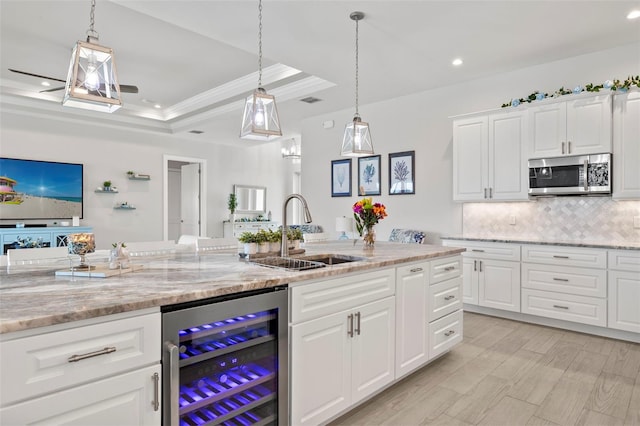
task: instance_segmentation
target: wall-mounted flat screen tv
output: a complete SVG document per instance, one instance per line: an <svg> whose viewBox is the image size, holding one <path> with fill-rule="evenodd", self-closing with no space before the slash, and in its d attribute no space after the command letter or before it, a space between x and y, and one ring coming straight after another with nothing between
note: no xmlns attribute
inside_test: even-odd
<svg viewBox="0 0 640 426"><path fill-rule="evenodd" d="M69 219L75 216L83 217L83 165L79 164L19 159L0 157L0 219L15 220L46 219Z"/></svg>

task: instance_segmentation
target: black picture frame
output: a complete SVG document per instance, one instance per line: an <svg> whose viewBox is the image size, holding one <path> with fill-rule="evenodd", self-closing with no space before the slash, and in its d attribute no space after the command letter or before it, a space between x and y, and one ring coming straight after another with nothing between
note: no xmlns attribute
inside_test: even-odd
<svg viewBox="0 0 640 426"><path fill-rule="evenodd" d="M415 151L404 151L406 152L390 153L389 156L389 195L398 195L415 194Z"/></svg>
<svg viewBox="0 0 640 426"><path fill-rule="evenodd" d="M352 163L351 159L343 159L339 160L331 160L331 197L350 197L352 194Z"/></svg>
<svg viewBox="0 0 640 426"><path fill-rule="evenodd" d="M381 175L380 171L381 159L381 155L373 155L375 156L359 157L358 160L358 193L361 196L376 195L381 195Z"/></svg>

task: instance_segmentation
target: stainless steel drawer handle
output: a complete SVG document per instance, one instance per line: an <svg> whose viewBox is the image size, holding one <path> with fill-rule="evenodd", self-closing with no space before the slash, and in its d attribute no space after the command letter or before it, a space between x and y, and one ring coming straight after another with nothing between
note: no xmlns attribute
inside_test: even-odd
<svg viewBox="0 0 640 426"><path fill-rule="evenodd" d="M555 308L568 310L569 308L568 306L554 305L552 306Z"/></svg>
<svg viewBox="0 0 640 426"><path fill-rule="evenodd" d="M448 300L455 299L455 296L454 295L450 295L445 297L444 296L444 300Z"/></svg>
<svg viewBox="0 0 640 426"><path fill-rule="evenodd" d="M451 271L456 269L455 266L448 266L444 268L444 271L447 272Z"/></svg>
<svg viewBox="0 0 640 426"><path fill-rule="evenodd" d="M447 337L452 335L456 333L455 332L454 330L450 330L446 332L445 331L444 335L447 336Z"/></svg>
<svg viewBox="0 0 640 426"><path fill-rule="evenodd" d="M356 322L356 327L355 332L358 334L356 335L360 335L361 329L361 316L360 312L358 312L355 314Z"/></svg>
<svg viewBox="0 0 640 426"><path fill-rule="evenodd" d="M68 362L77 362L81 360L102 355L108 354L116 351L116 347L104 347L106 348L100 350L84 354L78 355L72 355L72 356L68 358Z"/></svg>
<svg viewBox="0 0 640 426"><path fill-rule="evenodd" d="M470 251L475 252L485 252L485 250L479 249L473 249Z"/></svg>
<svg viewBox="0 0 640 426"><path fill-rule="evenodd" d="M154 411L158 411L159 409L159 376L157 372L153 374L152 379L154 383L154 398L152 402L152 404Z"/></svg>
<svg viewBox="0 0 640 426"><path fill-rule="evenodd" d="M413 273L422 272L423 270L423 268L419 267L418 268L414 268L410 269L410 272Z"/></svg>
<svg viewBox="0 0 640 426"><path fill-rule="evenodd" d="M562 259L567 259L571 258L569 256L553 255L553 258Z"/></svg>
<svg viewBox="0 0 640 426"><path fill-rule="evenodd" d="M354 316L353 314L349 314L348 317L348 322L349 322L347 331L348 337L352 337L354 336L353 327L353 322Z"/></svg>
<svg viewBox="0 0 640 426"><path fill-rule="evenodd" d="M569 279L560 278L554 277L553 279L554 281L569 282Z"/></svg>

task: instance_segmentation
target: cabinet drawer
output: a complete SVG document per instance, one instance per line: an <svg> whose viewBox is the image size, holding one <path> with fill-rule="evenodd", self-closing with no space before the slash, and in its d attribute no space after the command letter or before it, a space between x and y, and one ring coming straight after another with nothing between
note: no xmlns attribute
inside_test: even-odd
<svg viewBox="0 0 640 426"><path fill-rule="evenodd" d="M95 324L0 342L0 374L3 378L0 382L1 405L5 405L18 401L109 376L125 371L159 362L161 345L161 321L160 312L127 318L114 320ZM83 357L99 351L108 352L100 355Z"/></svg>
<svg viewBox="0 0 640 426"><path fill-rule="evenodd" d="M522 261L524 262L583 267L594 268L601 268L603 269L607 267L607 254L606 250L561 246L550 246L522 245Z"/></svg>
<svg viewBox="0 0 640 426"><path fill-rule="evenodd" d="M290 288L291 306L291 322L296 323L331 314L390 296L395 294L395 268L384 270L315 282Z"/></svg>
<svg viewBox="0 0 640 426"><path fill-rule="evenodd" d="M461 342L463 337L463 311L459 310L429 324L429 337L430 341L429 352L429 358L431 359L447 351L455 345Z"/></svg>
<svg viewBox="0 0 640 426"><path fill-rule="evenodd" d="M435 320L449 314L462 308L462 277L458 277L450 280L439 283L429 286L429 295L430 305L432 308L429 312L429 321Z"/></svg>
<svg viewBox="0 0 640 426"><path fill-rule="evenodd" d="M606 297L607 289L607 285L606 270L602 269L579 268L540 264L522 263L522 287L527 288L594 297Z"/></svg>
<svg viewBox="0 0 640 426"><path fill-rule="evenodd" d="M459 241L448 241L445 245L460 247L464 247L468 251L461 253L465 257L470 257L477 258L501 260L520 261L520 245L516 244L495 243L487 242Z"/></svg>
<svg viewBox="0 0 640 426"><path fill-rule="evenodd" d="M433 284L453 278L461 276L462 272L462 256L454 256L440 259L437 259L430 261L430 284Z"/></svg>
<svg viewBox="0 0 640 426"><path fill-rule="evenodd" d="M609 269L636 272L640 272L640 250L612 250L608 252L608 264Z"/></svg>
<svg viewBox="0 0 640 426"><path fill-rule="evenodd" d="M535 315L586 324L600 326L606 326L607 315L606 310L607 299L572 295L529 289L522 289L522 313Z"/></svg>

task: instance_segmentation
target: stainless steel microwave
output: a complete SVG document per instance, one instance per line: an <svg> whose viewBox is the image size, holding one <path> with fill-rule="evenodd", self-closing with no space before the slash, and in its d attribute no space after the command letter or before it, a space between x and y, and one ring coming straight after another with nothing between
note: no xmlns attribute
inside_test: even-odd
<svg viewBox="0 0 640 426"><path fill-rule="evenodd" d="M611 194L611 153L558 157L542 159L532 159L528 161L529 175L529 195L533 196L554 195L606 195Z"/></svg>

